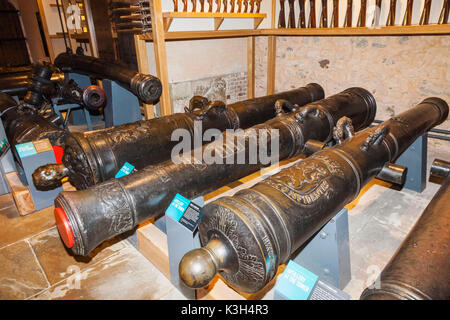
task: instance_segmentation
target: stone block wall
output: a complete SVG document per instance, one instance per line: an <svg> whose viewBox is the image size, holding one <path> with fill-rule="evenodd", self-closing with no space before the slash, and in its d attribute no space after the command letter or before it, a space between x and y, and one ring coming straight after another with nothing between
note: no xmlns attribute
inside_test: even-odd
<svg viewBox="0 0 450 320"><path fill-rule="evenodd" d="M228 104L247 99L247 73L243 72L239 73L233 73L225 75L220 75L203 79L179 82L170 84L170 88L173 112L184 112L184 108L189 105L189 100L196 95L207 97L211 101L218 100L226 102Z"/></svg>
<svg viewBox="0 0 450 320"><path fill-rule="evenodd" d="M377 119L384 120L418 104L426 97L435 96L439 97L450 103L450 75L449 70L450 54L450 36L374 36L370 37L354 36L350 37L279 37L277 43L275 88L277 92L303 85L310 82L317 82L323 86L327 96L354 86L361 86L373 93L377 101L378 106ZM266 94L267 56L267 37L258 37L256 41L256 97ZM439 127L450 130L450 119Z"/></svg>

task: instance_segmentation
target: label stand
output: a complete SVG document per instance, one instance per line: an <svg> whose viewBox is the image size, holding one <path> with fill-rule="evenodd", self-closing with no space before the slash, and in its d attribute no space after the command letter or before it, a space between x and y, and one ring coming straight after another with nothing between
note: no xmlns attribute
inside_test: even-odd
<svg viewBox="0 0 450 320"><path fill-rule="evenodd" d="M350 300L351 297L346 293L321 280L317 275L293 261L294 260L290 260L284 271L280 276L275 287L274 300Z"/></svg>
<svg viewBox="0 0 450 320"><path fill-rule="evenodd" d="M22 181L26 185L28 186L34 206L36 211L52 206L55 199L59 193L63 191L62 187L47 191L43 191L37 190L33 183L32 176L33 172L39 167L50 163L55 164L56 162L55 155L49 140L47 139L43 139L14 146L18 152L22 166L17 168Z"/></svg>
<svg viewBox="0 0 450 320"><path fill-rule="evenodd" d="M17 170L15 168L14 158L11 150L9 146L9 150L0 156L0 195L6 194L10 192L10 188L7 182L6 178L6 174ZM4 128L3 123L0 119L0 142L8 143L6 135Z"/></svg>
<svg viewBox="0 0 450 320"><path fill-rule="evenodd" d="M173 207L174 203L173 201L169 207L165 215L154 222L156 226L167 235L168 252L169 260L170 281L187 299L196 299L196 290L188 287L183 283L179 277L178 266L182 258L187 252L200 247L200 240L197 230L197 225L200 220L199 210L204 204L204 198L200 197L191 201L177 194L174 200L178 202L177 208ZM188 214L192 216L188 218L189 222L185 219ZM191 215L196 212L199 214Z"/></svg>

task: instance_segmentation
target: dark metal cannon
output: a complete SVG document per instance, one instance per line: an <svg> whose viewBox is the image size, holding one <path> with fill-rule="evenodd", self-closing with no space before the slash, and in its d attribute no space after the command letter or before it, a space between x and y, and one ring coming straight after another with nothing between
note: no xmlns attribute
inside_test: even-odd
<svg viewBox="0 0 450 320"><path fill-rule="evenodd" d="M279 100L275 103L278 111L285 105L299 109L289 113L278 112L278 116L264 123L230 135L224 135L202 148L198 148L182 155L187 161L174 162L170 160L159 164L147 167L131 175L102 183L85 190L73 192L62 192L55 200L55 216L60 234L66 245L77 255L86 255L102 242L117 235L132 229L141 222L163 214L176 194L180 193L189 198L194 198L205 194L245 176L269 164L261 158L250 160L255 153L261 154L261 149L265 147L271 156L277 151L281 160L308 151L311 147L323 144L309 142L316 139L326 143L333 138L333 130L337 120L343 116L347 116L353 119L356 130L365 127L372 123L376 110L375 100L369 92L360 88L352 88L331 97L301 107L293 106L285 100ZM279 141L279 150L272 149L272 141ZM334 132L345 132L345 126ZM263 136L267 137L266 141L258 138ZM254 151L255 145L260 150ZM208 155L215 155L213 160Z"/></svg>
<svg viewBox="0 0 450 320"><path fill-rule="evenodd" d="M53 112L44 112L49 104L51 99L58 97L62 101L69 103L76 103L91 109L97 109L103 105L106 99L106 95L102 89L97 86L90 86L84 89L79 88L73 80L65 80L52 81L52 77L55 70L53 65L46 64L36 64L33 68L33 73L29 79L30 83L27 87L27 92L23 99L23 103L19 104L9 95L2 93L0 109L5 130L9 142L12 146L22 143L47 138L55 145L64 146L66 131L58 127L64 123L61 118ZM15 147L13 151L15 154Z"/></svg>
<svg viewBox="0 0 450 320"><path fill-rule="evenodd" d="M23 73L0 79L0 91L9 95L23 98L23 103L33 106L39 109L44 103L48 103L53 99L59 99L59 102L66 104L70 103L78 104L90 110L97 110L105 105L106 101L106 93L99 86L93 85L83 88L79 88L76 82L70 79L65 79L64 74L59 73L53 65L47 64L37 64L33 66L32 73Z"/></svg>
<svg viewBox="0 0 450 320"><path fill-rule="evenodd" d="M31 78L31 83L24 98L24 102L20 105L10 96L0 92L0 112L6 135L11 146L40 139L47 138L54 144L62 146L66 132L58 127L55 123L59 123L60 119L57 115L50 114L45 117L40 114L40 110L47 94L51 94L55 88L51 80L54 69L50 64L36 64L33 68L33 72ZM13 153L17 156L15 148L12 148Z"/></svg>
<svg viewBox="0 0 450 320"><path fill-rule="evenodd" d="M17 96L23 98L27 93L29 88L32 84L31 77L32 76L31 72L26 72L28 73L13 74L9 76L3 77L0 78L0 92L2 92L12 96ZM51 80L53 84L64 80L64 74L60 73L53 73Z"/></svg>
<svg viewBox="0 0 450 320"><path fill-rule="evenodd" d="M35 187L42 189L61 186L60 178L67 175L74 186L78 189L83 189L115 177L117 173L126 162L131 163L138 171L148 165L158 163L169 159L173 148L179 142L171 140L173 131L179 128L189 130L193 139L194 133L194 123L201 120L202 128L201 134L212 127L222 131L229 129L247 128L256 124L264 122L275 116L274 104L279 99L284 99L294 104L303 105L323 98L324 94L322 87L317 84L308 84L307 86L285 92L226 105L217 101L209 103L206 99L200 97L193 99L190 108L187 113L179 113L159 118L127 124L102 130L85 133L76 133L67 137L65 149L62 161L65 166L44 166L36 170L33 176Z"/></svg>
<svg viewBox="0 0 450 320"><path fill-rule="evenodd" d="M378 174L400 155L421 135L448 118L448 104L439 98L428 98L417 106L374 127L369 128L347 139L339 145L318 152L306 159L297 163L248 189L241 190L232 197L222 197L206 205L202 210L203 216L199 226L200 241L204 247L191 251L184 256L179 265L180 278L190 287L202 287L207 285L218 272L232 287L244 292L253 293L262 289L275 275L279 266L287 262L291 255L327 223L343 207L357 197L362 187ZM391 181L401 181L406 170L384 170L384 179Z"/></svg>
<svg viewBox="0 0 450 320"><path fill-rule="evenodd" d="M432 173L440 176L445 179L441 187L413 228L372 287L367 288L361 295L361 299L370 300L446 300L450 299L450 207L450 163L441 160L433 163Z"/></svg>
<svg viewBox="0 0 450 320"><path fill-rule="evenodd" d="M53 95L55 91L51 79L53 74L55 70L54 66L47 63L42 64L38 64L34 66L33 71L31 78L31 84L28 88L28 90L23 100L25 104L31 105L35 107L39 109L44 102L47 96Z"/></svg>
<svg viewBox="0 0 450 320"><path fill-rule="evenodd" d="M62 146L66 133L67 132L60 128L55 124L59 118L54 116L44 117L40 115L37 109L32 106L26 104L20 105L10 96L0 92L0 107L1 119L3 123L8 140L11 146L40 139L48 138L52 144ZM12 150L18 160L15 148L13 146Z"/></svg>
<svg viewBox="0 0 450 320"><path fill-rule="evenodd" d="M107 79L116 81L120 85L134 94L145 103L154 103L158 101L162 92L162 86L159 79L151 75L142 74L124 67L122 65L97 58L82 55L66 53L62 53L56 57L54 64L64 72L72 72L91 76L97 79Z"/></svg>
<svg viewBox="0 0 450 320"><path fill-rule="evenodd" d="M107 95L105 91L100 87L96 85L91 85L87 87L82 89L78 85L73 79L67 79L56 84L55 85L55 93L60 99L58 104L77 104L84 107L90 111L95 111L105 106L107 99Z"/></svg>

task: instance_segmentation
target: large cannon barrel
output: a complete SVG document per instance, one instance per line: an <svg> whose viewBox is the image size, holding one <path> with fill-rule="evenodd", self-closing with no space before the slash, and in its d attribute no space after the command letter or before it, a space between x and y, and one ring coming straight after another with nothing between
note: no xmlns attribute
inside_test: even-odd
<svg viewBox="0 0 450 320"><path fill-rule="evenodd" d="M31 77L31 73L24 73L22 74L16 74L9 76L0 78L0 92L2 92L12 96L17 96L23 98L27 93L32 83ZM52 84L44 87L45 92L51 91L56 83L64 80L64 73L53 73L51 78Z"/></svg>
<svg viewBox="0 0 450 320"><path fill-rule="evenodd" d="M12 96L18 96L22 97L26 95L28 88L31 83L29 77L32 73L23 73L19 74L15 74L5 77L0 78L0 92L8 94Z"/></svg>
<svg viewBox="0 0 450 320"><path fill-rule="evenodd" d="M50 118L45 118L39 114L37 110L33 107L28 105L18 105L16 101L10 96L0 92L0 112L6 135L11 146L13 146L12 151L16 153L14 146L23 143L48 138L53 145L63 146L66 132L53 123Z"/></svg>
<svg viewBox="0 0 450 320"><path fill-rule="evenodd" d="M172 133L177 129L187 129L193 139L196 120L201 121L201 134L212 127L222 131L229 129L247 128L259 123L262 123L275 116L276 112L274 105L279 98L301 106L324 97L324 90L317 84L309 84L304 87L263 97L256 98L234 103L226 106L218 101L208 103L204 98L193 99L189 112L185 113L179 113L159 118L127 124L102 130L85 133L75 133L67 139L62 161L66 167L50 165L38 168L32 177L37 188L44 189L59 186L61 177L67 175L74 186L78 189L85 189L95 184L114 178L117 173L127 161L138 170L148 165L161 162L170 158L172 149L179 141L172 141Z"/></svg>
<svg viewBox="0 0 450 320"><path fill-rule="evenodd" d="M241 291L252 293L259 291L274 277L279 266L287 262L292 254L317 232L343 207L357 197L362 187L393 161L421 135L448 118L448 104L439 98L428 98L415 107L379 125L364 130L334 147L320 151L308 158L289 167L248 189L241 190L232 197L221 197L202 208L202 219L199 226L199 235L203 247L187 253L180 262L179 269L181 279L190 287L203 287L211 281L217 272L231 285ZM397 179L397 173L393 170L392 176ZM389 175L385 169L385 178Z"/></svg>
<svg viewBox="0 0 450 320"><path fill-rule="evenodd" d="M450 300L450 256L449 252L450 238L450 177L448 173L450 166L448 162L443 166L444 161L434 162L432 169L437 169L438 173L446 176L443 184L413 228L390 261L383 270L379 278L372 287L367 288L361 295L361 299L374 300Z"/></svg>
<svg viewBox="0 0 450 320"><path fill-rule="evenodd" d="M53 66L46 64L36 64L33 68L33 72L30 85L24 98L24 103L19 105L12 97L4 93L0 93L0 112L6 134L9 142L12 146L26 142L48 138L52 144L63 146L66 132L55 124L60 118L53 114L45 117L39 113L39 111L44 101L44 96L54 94L55 88L51 81L54 69ZM15 148L13 148L13 153L17 156Z"/></svg>
<svg viewBox="0 0 450 320"><path fill-rule="evenodd" d="M189 198L198 197L245 176L268 164L263 158L250 160L253 154L260 154L264 147L273 156L278 150L279 158L284 159L304 152L308 140L317 140L328 142L333 136L333 130L337 120L344 115L354 120L355 129L360 129L372 123L376 110L376 103L369 91L359 88L351 88L339 94L307 105L289 113L282 113L263 124L229 135L225 134L209 144L186 153L181 156L185 161L168 161L151 166L125 177L108 181L85 190L73 192L62 192L55 200L55 216L60 234L66 245L77 255L86 255L102 242L117 235L132 229L141 222L163 214L173 198L178 192ZM285 100L279 100L275 103L278 110L285 104L290 104ZM276 150L272 149L273 140L278 140L280 148ZM258 139L263 135L267 139Z"/></svg>
<svg viewBox="0 0 450 320"><path fill-rule="evenodd" d="M39 63L34 65L30 71L20 73L16 73L0 78L0 92L8 94L12 96L16 96L23 98L24 102L39 109L45 98L50 98L57 94L56 86L64 79L64 75L54 71L56 71L54 66L47 63Z"/></svg>
<svg viewBox="0 0 450 320"><path fill-rule="evenodd" d="M154 103L158 101L162 92L162 85L159 79L151 75L142 74L124 67L120 64L93 57L75 54L63 53L57 56L54 63L59 68L64 72L71 72L88 75L100 79L107 79L114 80L123 87L133 93L145 103Z"/></svg>

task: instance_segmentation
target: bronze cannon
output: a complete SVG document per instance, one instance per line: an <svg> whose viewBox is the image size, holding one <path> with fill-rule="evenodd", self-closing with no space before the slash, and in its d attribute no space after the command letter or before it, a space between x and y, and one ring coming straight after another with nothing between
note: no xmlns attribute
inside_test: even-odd
<svg viewBox="0 0 450 320"><path fill-rule="evenodd" d="M120 85L134 94L145 103L154 103L158 101L162 92L162 85L159 79L151 75L142 74L124 67L120 64L93 57L76 54L62 53L56 57L54 64L64 72L72 72L87 75L97 79L108 79L116 81Z"/></svg>
<svg viewBox="0 0 450 320"><path fill-rule="evenodd" d="M177 129L187 129L193 138L196 121L201 123L202 133L209 129L215 128L220 130L246 128L265 121L275 116L274 102L279 99L285 99L294 104L303 105L323 98L324 94L322 87L317 84L309 84L304 87L268 96L251 99L227 105L218 101L210 102L200 97L192 99L190 109L185 113L179 113L154 119L142 121L85 133L75 133L67 137L62 161L64 165L60 166L49 165L38 168L33 175L34 184L39 189L55 188L61 185L61 177L68 176L72 184L78 189L85 189L95 184L114 178L117 173L126 162L130 163L138 170L148 165L161 162L170 158L172 149L178 142L171 139L173 131Z"/></svg>
<svg viewBox="0 0 450 320"><path fill-rule="evenodd" d="M397 251L380 275L373 288L368 288L361 294L361 299L370 300L448 300L450 296L450 255L449 251L450 239L450 174L450 163L441 160L433 162L432 169L432 174L445 178L443 184Z"/></svg>
<svg viewBox="0 0 450 320"><path fill-rule="evenodd" d="M334 132L346 132L345 124L340 130L333 130L337 120L343 116L347 116L353 119L356 130L365 127L372 123L376 110L375 100L369 92L361 88L351 88L341 93L302 107L294 106L285 100L278 100L275 104L279 112L276 117L264 123L245 130L241 130L230 135L225 134L211 143L183 154L182 158L190 160L177 163L171 160L144 168L135 173L119 179L114 179L97 185L85 190L73 192L62 192L55 200L55 216L60 234L66 246L77 255L86 255L102 242L117 235L132 229L141 222L163 214L177 192L189 198L201 196L247 175L268 164L262 158L249 160L256 145L259 149L266 147L272 155L274 151L278 151L280 159L288 158L315 148L331 140ZM293 112L286 113L280 112L285 105L296 108ZM279 141L279 150L272 149L273 140ZM207 158L206 154L214 155L215 159ZM310 143L314 140L319 140L323 143ZM267 139L257 139L265 135Z"/></svg>
<svg viewBox="0 0 450 320"><path fill-rule="evenodd" d="M381 172L387 181L402 181L406 170L391 165L418 137L447 119L449 110L446 102L438 98L428 98L415 107L377 126L366 129L348 138L340 144L328 149L317 152L312 156L285 169L248 189L241 190L231 197L222 197L206 205L202 210L203 217L199 225L199 235L203 247L189 252L184 256L179 265L180 278L189 286L197 288L207 285L218 272L233 287L243 292L254 293L262 289L276 274L278 267L288 261L291 255L327 223L343 207L357 197L362 187Z"/></svg>

